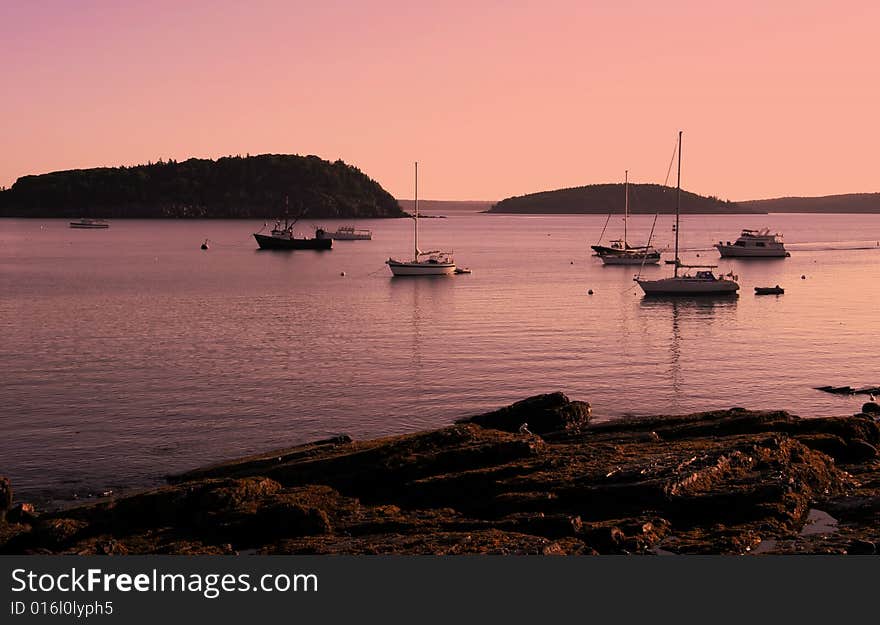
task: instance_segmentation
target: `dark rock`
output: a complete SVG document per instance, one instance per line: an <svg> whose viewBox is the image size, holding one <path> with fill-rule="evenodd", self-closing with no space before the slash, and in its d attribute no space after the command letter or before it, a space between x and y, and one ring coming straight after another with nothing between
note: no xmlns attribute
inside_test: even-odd
<svg viewBox="0 0 880 625"><path fill-rule="evenodd" d="M854 438L848 441L838 436L831 434L810 434L796 437L799 441L808 447L829 455L837 461L843 463L862 462L876 458L878 454L877 447L860 438Z"/></svg>
<svg viewBox="0 0 880 625"><path fill-rule="evenodd" d="M435 554L495 553L532 554L650 553L658 547L680 553L746 553L764 541L777 541L774 553L793 543L804 553L845 552L853 540L875 541L880 517L880 481L875 462L880 430L872 418L801 419L785 412L736 409L686 415L649 417L588 425L587 406L554 392L439 430L366 441L330 439L176 475L170 486L49 513L20 524L0 523L0 550L4 553L78 553L83 554L228 553L255 548L262 553ZM826 510L841 522L836 537L797 539L812 508ZM550 429L539 436L517 432L524 421L532 431ZM12 518L26 520L24 507Z"/></svg>
<svg viewBox="0 0 880 625"><path fill-rule="evenodd" d="M25 552L27 543L30 536L31 528L29 525L14 523L8 523L0 522L0 554L20 554Z"/></svg>
<svg viewBox="0 0 880 625"><path fill-rule="evenodd" d="M383 554L438 555L490 554L499 555L583 555L595 553L578 538L564 538L552 541L542 537L490 529L470 531L434 531L427 533L405 534L387 534L372 536L351 537L331 535L306 537L300 539L280 541L261 550L261 554L353 554L370 555Z"/></svg>
<svg viewBox="0 0 880 625"><path fill-rule="evenodd" d="M849 395L854 394L855 391L856 390L849 386L836 387L830 386L824 386L820 387L814 387L818 390L834 394L844 394Z"/></svg>
<svg viewBox="0 0 880 625"><path fill-rule="evenodd" d="M582 530L583 524L580 517L566 514L546 514L542 512L536 513L519 513L502 518L495 524L499 529L527 534L543 536L550 538L559 538L569 536L575 536Z"/></svg>
<svg viewBox="0 0 880 625"><path fill-rule="evenodd" d="M618 527L614 525L604 524L592 524L583 528L582 537L587 544L596 549L601 553L617 553L621 550L626 539L625 533Z"/></svg>
<svg viewBox="0 0 880 625"><path fill-rule="evenodd" d="M867 402L862 405L861 411L862 413L871 414L880 414L880 404L873 402Z"/></svg>
<svg viewBox="0 0 880 625"><path fill-rule="evenodd" d="M39 546L57 549L66 545L74 541L88 525L86 521L67 518L42 519L34 531Z"/></svg>
<svg viewBox="0 0 880 625"><path fill-rule="evenodd" d="M333 533L328 514L323 510L293 502L281 501L260 513L254 529L260 531L259 538L274 537L292 537Z"/></svg>
<svg viewBox="0 0 880 625"><path fill-rule="evenodd" d="M7 513L7 521L11 523L20 523L33 524L37 519L37 515L34 506L29 503L19 503L12 506L12 507Z"/></svg>
<svg viewBox="0 0 880 625"><path fill-rule="evenodd" d="M848 443L840 437L832 434L809 434L807 435L798 436L798 440L803 444L811 449L821 452L839 461L843 461L849 454Z"/></svg>
<svg viewBox="0 0 880 625"><path fill-rule="evenodd" d="M802 420L795 416L783 411L748 411L736 407L729 410L712 411L688 415L645 417L632 417L590 425L593 433L642 436L646 433L652 433L664 440L674 440L696 438L708 436L725 436L773 432L787 432L796 430Z"/></svg>
<svg viewBox="0 0 880 625"><path fill-rule="evenodd" d="M854 439L848 442L848 462L862 462L875 459L878 455L878 451L875 446L861 439Z"/></svg>
<svg viewBox="0 0 880 625"><path fill-rule="evenodd" d="M167 480L172 483L176 483L216 477L233 477L237 475L252 475L261 473L266 468L323 455L329 450L352 443L352 439L347 435L341 434L332 437L281 450L274 451L254 456L200 468L183 473L167 476Z"/></svg>
<svg viewBox="0 0 880 625"><path fill-rule="evenodd" d="M855 415L855 416L806 419L799 419L794 423L792 428L784 430L797 436L801 434L832 434L840 437L847 441L861 439L875 446L880 444L880 425L870 417Z"/></svg>
<svg viewBox="0 0 880 625"><path fill-rule="evenodd" d="M539 434L580 428L587 425L591 417L591 408L589 403L569 400L567 396L559 392L530 397L504 408L465 419L460 422L474 423L482 427L517 433L525 423L532 433Z"/></svg>
<svg viewBox="0 0 880 625"><path fill-rule="evenodd" d="M10 480L8 478L0 476L0 522L5 518L5 513L12 507L13 501L13 492Z"/></svg>
<svg viewBox="0 0 880 625"><path fill-rule="evenodd" d="M876 552L876 544L867 540L857 539L850 543L847 549L847 553L855 555L874 555Z"/></svg>
<svg viewBox="0 0 880 625"><path fill-rule="evenodd" d="M251 502L264 499L276 493L282 489L281 485L275 481L267 478L256 477L233 480L225 480L215 483L212 487L201 492L198 496L197 509L204 512L225 513L239 508Z"/></svg>

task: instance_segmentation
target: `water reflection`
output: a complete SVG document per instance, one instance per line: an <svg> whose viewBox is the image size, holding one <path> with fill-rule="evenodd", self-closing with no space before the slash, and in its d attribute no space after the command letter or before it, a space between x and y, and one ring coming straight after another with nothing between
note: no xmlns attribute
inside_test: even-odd
<svg viewBox="0 0 880 625"><path fill-rule="evenodd" d="M683 378L682 355L683 344L689 341L699 349L702 344L705 327L718 323L733 322L738 297L734 295L719 297L665 297L642 298L640 306L646 313L646 319L656 327L662 328L662 324L667 320L671 327L668 346L669 352L668 373L675 401L686 395L686 382Z"/></svg>
<svg viewBox="0 0 880 625"><path fill-rule="evenodd" d="M420 276L416 277L393 277L388 281L393 310L398 311L401 330L408 325L410 337L409 353L410 357L409 371L413 387L420 396L426 385L430 386L432 382L431 376L424 377L423 348L442 338L444 323L451 313L453 286L454 280L447 276ZM430 350L428 350L428 359L430 362Z"/></svg>

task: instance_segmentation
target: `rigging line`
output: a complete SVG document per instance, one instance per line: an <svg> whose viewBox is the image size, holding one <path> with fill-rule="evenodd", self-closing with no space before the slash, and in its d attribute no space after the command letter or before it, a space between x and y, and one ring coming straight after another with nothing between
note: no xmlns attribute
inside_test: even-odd
<svg viewBox="0 0 880 625"><path fill-rule="evenodd" d="M368 277L376 274L386 269L386 267L383 263L383 265L374 271L370 272L363 277Z"/></svg>
<svg viewBox="0 0 880 625"><path fill-rule="evenodd" d="M664 186L668 186L668 182L671 171L675 158L677 152L678 146L677 142L676 142L669 165L664 183Z"/></svg>
<svg viewBox="0 0 880 625"><path fill-rule="evenodd" d="M650 232L646 246L646 253L650 247L658 217L659 215L659 211L654 213L655 214ZM646 254L643 258L637 277L640 278L645 265L647 258Z"/></svg>
<svg viewBox="0 0 880 625"><path fill-rule="evenodd" d="M245 238L245 239L231 243L227 242L219 241L210 238L206 238L205 241L209 242L213 245L221 247L240 247L247 243L250 239L250 237Z"/></svg>
<svg viewBox="0 0 880 625"><path fill-rule="evenodd" d="M624 288L624 289L618 292L621 294L626 294L635 289L638 288L638 284L633 284L632 286Z"/></svg>
<svg viewBox="0 0 880 625"><path fill-rule="evenodd" d="M606 219L605 225L604 225L602 230L598 242L597 240L597 245L599 245L603 239L607 226L610 220L611 215L610 211Z"/></svg>

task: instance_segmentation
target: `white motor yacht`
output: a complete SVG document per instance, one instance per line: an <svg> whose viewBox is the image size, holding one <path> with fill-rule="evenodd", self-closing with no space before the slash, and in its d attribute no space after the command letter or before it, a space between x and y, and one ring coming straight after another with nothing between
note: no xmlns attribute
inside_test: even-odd
<svg viewBox="0 0 880 625"><path fill-rule="evenodd" d="M729 240L725 243L720 241L713 246L720 252L722 257L758 258L783 258L791 255L785 250L782 235L777 233L771 233L768 228L759 230L744 229L738 239L733 244Z"/></svg>

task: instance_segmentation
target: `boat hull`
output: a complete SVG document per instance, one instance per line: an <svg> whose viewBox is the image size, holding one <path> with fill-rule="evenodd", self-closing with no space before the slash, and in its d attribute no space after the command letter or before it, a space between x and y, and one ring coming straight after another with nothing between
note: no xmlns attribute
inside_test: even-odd
<svg viewBox="0 0 880 625"><path fill-rule="evenodd" d="M430 276L451 275L455 273L456 267L455 263L407 262L396 261L390 258L386 263L394 276Z"/></svg>
<svg viewBox="0 0 880 625"><path fill-rule="evenodd" d="M730 258L784 258L791 255L783 248L759 248L717 244L714 246L719 252L721 257Z"/></svg>
<svg viewBox="0 0 880 625"><path fill-rule="evenodd" d="M732 295L737 293L739 286L735 281L723 279L709 280L695 278L683 277L673 278L654 280L636 280L647 296L691 296L714 295Z"/></svg>
<svg viewBox="0 0 880 625"><path fill-rule="evenodd" d="M372 236L371 231L359 231L357 230L353 231L347 230L349 231L341 230L343 231L329 232L325 232L324 236L326 236L336 240L371 240Z"/></svg>
<svg viewBox="0 0 880 625"><path fill-rule="evenodd" d="M659 264L661 258L659 253L643 255L637 254L612 254L600 256L602 262L606 265L631 265L654 264Z"/></svg>
<svg viewBox="0 0 880 625"><path fill-rule="evenodd" d="M332 248L333 239L329 238L314 238L310 239L286 238L272 236L256 233L253 235L260 249L275 250L293 250L297 249L324 250L328 250Z"/></svg>

